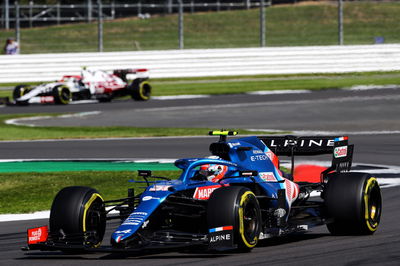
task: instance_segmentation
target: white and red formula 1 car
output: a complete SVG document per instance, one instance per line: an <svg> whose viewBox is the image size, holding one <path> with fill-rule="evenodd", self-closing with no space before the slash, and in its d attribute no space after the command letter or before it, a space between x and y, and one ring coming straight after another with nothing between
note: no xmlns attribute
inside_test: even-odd
<svg viewBox="0 0 400 266"><path fill-rule="evenodd" d="M13 98L16 104L21 105L27 105L32 103L47 104L51 103L60 104L67 104L71 101L87 100L91 99L103 102L108 102L115 98L130 95L134 100L143 101L149 100L151 95L151 87L148 81L149 77L149 73L147 69L120 69L114 70L112 74L99 70L82 68L81 75L64 75L58 82L46 83L33 87L25 85L19 85L14 88L13 94Z"/></svg>

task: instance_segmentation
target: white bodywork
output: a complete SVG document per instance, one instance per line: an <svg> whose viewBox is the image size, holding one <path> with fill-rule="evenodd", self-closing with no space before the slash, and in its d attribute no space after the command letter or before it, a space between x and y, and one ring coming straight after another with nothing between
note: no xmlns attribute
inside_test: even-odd
<svg viewBox="0 0 400 266"><path fill-rule="evenodd" d="M78 93L84 90L89 90L92 96L98 94L112 93L113 91L125 88L128 84L119 77L113 74L110 74L104 71L96 69L81 69L81 76L64 76L60 81L51 83L41 84L35 87L30 91L16 100L17 102L40 103L54 103L54 97L52 94L54 87L61 85L68 87L71 93ZM137 69L139 70L134 70L126 76L128 80L132 80L136 78L148 78L148 73L147 69ZM42 94L46 94L46 96L38 96Z"/></svg>

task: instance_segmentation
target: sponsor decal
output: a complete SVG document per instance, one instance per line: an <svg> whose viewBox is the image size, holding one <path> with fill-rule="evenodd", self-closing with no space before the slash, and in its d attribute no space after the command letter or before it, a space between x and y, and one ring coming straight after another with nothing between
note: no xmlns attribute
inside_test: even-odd
<svg viewBox="0 0 400 266"><path fill-rule="evenodd" d="M267 182L277 182L277 178L275 176L273 172L260 172L259 175L261 179Z"/></svg>
<svg viewBox="0 0 400 266"><path fill-rule="evenodd" d="M193 196L193 198L201 200L208 200L214 190L222 186L220 185L212 185L214 186L198 187L197 187Z"/></svg>
<svg viewBox="0 0 400 266"><path fill-rule="evenodd" d="M147 220L143 223L142 228L142 229L146 228L149 222L149 220Z"/></svg>
<svg viewBox="0 0 400 266"><path fill-rule="evenodd" d="M142 198L142 201L146 201L154 199L158 199L158 200L161 198L149 196L146 196Z"/></svg>
<svg viewBox="0 0 400 266"><path fill-rule="evenodd" d="M47 226L43 226L38 228L28 229L28 244L34 244L46 241L48 236L48 228Z"/></svg>
<svg viewBox="0 0 400 266"><path fill-rule="evenodd" d="M250 156L250 160L254 162L255 161L264 161L268 159L268 156L264 154L262 155L258 155Z"/></svg>
<svg viewBox="0 0 400 266"><path fill-rule="evenodd" d="M339 158L346 157L347 155L348 146L341 146L339 147L335 147L334 152L334 156L335 158Z"/></svg>
<svg viewBox="0 0 400 266"><path fill-rule="evenodd" d="M295 142L296 146L299 147L317 147L334 146L334 139L302 139L300 138L299 140ZM283 140L268 139L263 141L269 147L276 147L281 146L286 147L294 144L291 140Z"/></svg>
<svg viewBox="0 0 400 266"><path fill-rule="evenodd" d="M211 229L209 229L209 233L208 237L209 247L211 248L232 247L233 245L233 226L222 226L224 227L219 227Z"/></svg>
<svg viewBox="0 0 400 266"><path fill-rule="evenodd" d="M131 229L128 229L126 230L117 231L114 233L119 234L127 234L131 233Z"/></svg>
<svg viewBox="0 0 400 266"><path fill-rule="evenodd" d="M142 223L145 219L145 217L149 214L146 212L134 212L124 221L123 225L138 225Z"/></svg>
<svg viewBox="0 0 400 266"><path fill-rule="evenodd" d="M152 186L149 190L150 191L168 191L168 188L172 186L169 185L156 185Z"/></svg>
<svg viewBox="0 0 400 266"><path fill-rule="evenodd" d="M239 146L242 145L238 142L234 143L228 143L228 145L232 148L236 146Z"/></svg>
<svg viewBox="0 0 400 266"><path fill-rule="evenodd" d="M229 233L224 234L226 233L222 234L221 234L210 236L210 243L214 243L220 241L230 241L232 239L232 235Z"/></svg>
<svg viewBox="0 0 400 266"><path fill-rule="evenodd" d="M41 96L40 98L40 102L43 103L53 103L54 101L54 97L52 96Z"/></svg>
<svg viewBox="0 0 400 266"><path fill-rule="evenodd" d="M264 152L260 150L253 150L253 154L264 154Z"/></svg>

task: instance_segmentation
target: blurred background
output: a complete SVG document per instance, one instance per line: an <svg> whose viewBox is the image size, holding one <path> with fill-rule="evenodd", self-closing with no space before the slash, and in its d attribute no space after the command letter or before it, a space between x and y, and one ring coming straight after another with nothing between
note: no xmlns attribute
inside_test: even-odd
<svg viewBox="0 0 400 266"><path fill-rule="evenodd" d="M3 0L1 5L0 30L0 45L8 38L14 38L20 43L20 54L45 53L157 50L174 49L250 47L275 46L299 46L349 44L400 43L400 1L346 1L342 0L320 1L278 0L269 1L257 0L145 0L138 1L118 0L86 0L82 1L34 0Z"/></svg>

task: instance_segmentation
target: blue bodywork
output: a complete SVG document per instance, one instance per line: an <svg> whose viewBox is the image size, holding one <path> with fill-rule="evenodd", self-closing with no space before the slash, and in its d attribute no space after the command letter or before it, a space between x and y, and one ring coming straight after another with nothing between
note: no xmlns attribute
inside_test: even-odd
<svg viewBox="0 0 400 266"><path fill-rule="evenodd" d="M228 171L224 179L220 180L219 185L228 185L232 183L238 184L257 183L262 190L262 194L267 197L273 199L278 199L278 190L285 189L288 180L283 177L281 172L271 159L271 155L275 156L269 148L261 141L256 137L245 137L224 142L220 142L230 148L227 152L229 156L225 157L226 160L218 158L193 158L176 160L175 165L183 171L178 179L170 181L161 181L147 187L141 195L139 204L129 216L116 230L112 235L112 242L118 243L124 240L131 238L141 227L145 227L146 221L150 219L155 210L165 201L168 196L178 192L202 187L214 186L218 184L205 180L196 180L193 178L196 174L197 170L201 165L210 164L228 165ZM244 176L242 171L255 171L256 174L251 176ZM271 208L276 208L277 200L270 200ZM290 200L286 199L286 207L290 208Z"/></svg>

